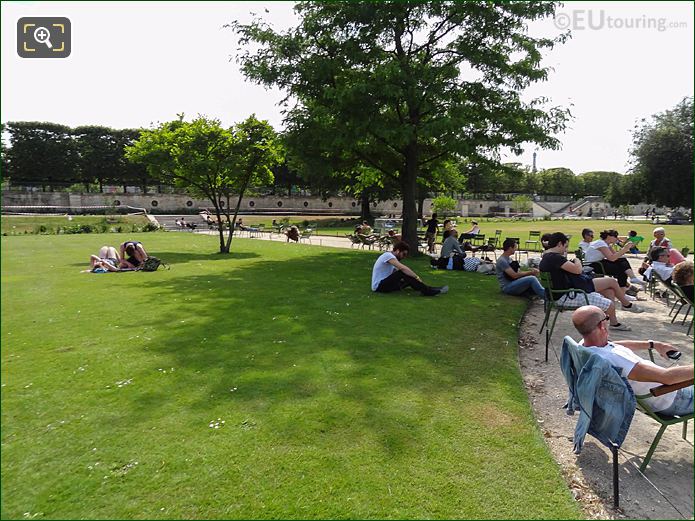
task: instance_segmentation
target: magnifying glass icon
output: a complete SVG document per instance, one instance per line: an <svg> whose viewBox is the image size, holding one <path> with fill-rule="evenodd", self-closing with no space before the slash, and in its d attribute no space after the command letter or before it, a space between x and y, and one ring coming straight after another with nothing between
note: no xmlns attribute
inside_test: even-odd
<svg viewBox="0 0 695 521"><path fill-rule="evenodd" d="M37 27L34 32L34 39L39 43L44 43L50 50L53 47L50 41L50 31L44 27Z"/></svg>

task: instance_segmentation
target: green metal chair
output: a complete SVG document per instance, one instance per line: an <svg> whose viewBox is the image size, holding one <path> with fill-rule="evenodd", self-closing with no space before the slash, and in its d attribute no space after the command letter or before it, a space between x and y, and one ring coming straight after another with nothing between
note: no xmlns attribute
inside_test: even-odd
<svg viewBox="0 0 695 521"><path fill-rule="evenodd" d="M548 362L548 358L549 346L556 322L558 314L564 311L574 311L578 306L568 307L564 306L558 302L562 297L570 293L574 293L583 295L586 305L590 305L586 292L580 289L574 289L561 290L553 289L549 272L540 272L540 281L546 290L545 307L545 316L539 332L542 334L544 327L546 331L545 340L545 362ZM550 315L553 309L555 309L555 313L551 323L549 323Z"/></svg>
<svg viewBox="0 0 695 521"><path fill-rule="evenodd" d="M681 310L686 306L687 306L681 323L684 324L690 312L693 308L693 303L676 283L673 281L669 289L676 297L676 299L670 313L672 317L671 323L674 323ZM687 333L689 335L693 325L693 320L692 317ZM676 305L679 308L676 310Z"/></svg>
<svg viewBox="0 0 695 521"><path fill-rule="evenodd" d="M474 246L483 246L485 243L485 234L476 234L471 240L471 244Z"/></svg>
<svg viewBox="0 0 695 521"><path fill-rule="evenodd" d="M309 242L310 244L311 242L311 237L313 233L313 229L311 228L306 228L306 229L302 231L298 242L304 241L304 240Z"/></svg>
<svg viewBox="0 0 695 521"><path fill-rule="evenodd" d="M637 403L637 409L652 418L660 424L660 428L651 445L640 467L640 471L644 473L666 429L671 425L682 423L682 438L687 441L687 422L695 416L692 414L681 416L668 416L653 411L645 400L653 396L659 396L693 384L693 380L671 385L664 385L651 389L649 394L635 396ZM650 359L654 362L653 350L649 348L649 353Z"/></svg>
<svg viewBox="0 0 695 521"><path fill-rule="evenodd" d="M640 471L644 473L667 427L679 423L683 423L682 436L686 440L687 430L687 421L693 418L693 414L682 416L666 416L652 411L646 401L650 397L665 394L693 384L693 379L671 385L662 385L651 389L649 394L635 396L636 402L636 409L647 415L659 423L661 427L657 433L640 467ZM590 355L587 349L581 348L571 337L566 336L563 342L562 349L568 353L571 359L572 372L578 375ZM617 453L620 446L613 441L607 447L611 450L613 458L612 464L613 474L613 504L617 509L619 506L619 486ZM649 357L654 360L653 351L649 349Z"/></svg>
<svg viewBox="0 0 695 521"><path fill-rule="evenodd" d="M525 249L528 253L528 251L532 251L536 252L541 251L541 241L540 243L541 231L529 231L529 238L525 242ZM533 248L528 248L530 244Z"/></svg>

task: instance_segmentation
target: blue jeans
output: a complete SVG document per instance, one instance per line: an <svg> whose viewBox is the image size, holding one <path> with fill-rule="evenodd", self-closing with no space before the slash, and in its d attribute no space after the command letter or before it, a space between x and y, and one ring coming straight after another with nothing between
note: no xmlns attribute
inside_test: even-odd
<svg viewBox="0 0 695 521"><path fill-rule="evenodd" d="M668 408L662 411L657 411L661 414L672 416L680 416L693 413L694 409L693 395L693 386L689 386L676 391L676 396L672 405Z"/></svg>
<svg viewBox="0 0 695 521"><path fill-rule="evenodd" d="M503 293L510 295L520 295L530 288L534 293L544 299L545 293L544 288L536 276L526 276L507 283L502 289Z"/></svg>

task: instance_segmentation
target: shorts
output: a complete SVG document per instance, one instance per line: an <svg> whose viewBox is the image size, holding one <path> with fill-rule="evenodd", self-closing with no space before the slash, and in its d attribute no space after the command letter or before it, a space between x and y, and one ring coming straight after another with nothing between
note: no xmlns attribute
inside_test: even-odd
<svg viewBox="0 0 695 521"><path fill-rule="evenodd" d="M572 293L569 293L562 296L556 303L564 308L575 309L580 307L586 305L586 300L583 293L575 293L573 298L571 298ZM607 311L613 302L609 299L597 292L594 292L586 294L590 305L596 306L605 312Z"/></svg>
<svg viewBox="0 0 695 521"><path fill-rule="evenodd" d="M108 263L112 265L114 267L116 267L118 264L119 263L117 259L111 258L106 258L101 260Z"/></svg>

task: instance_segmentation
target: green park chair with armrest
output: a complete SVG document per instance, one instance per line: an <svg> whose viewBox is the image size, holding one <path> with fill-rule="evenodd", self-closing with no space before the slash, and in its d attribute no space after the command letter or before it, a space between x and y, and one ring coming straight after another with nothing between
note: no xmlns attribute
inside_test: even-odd
<svg viewBox="0 0 695 521"><path fill-rule="evenodd" d="M373 235L368 236L363 234L357 234L357 238L359 239L361 244L361 248L364 249L364 246L368 246L370 250L372 249L374 244L378 242L378 237L377 237Z"/></svg>
<svg viewBox="0 0 695 521"><path fill-rule="evenodd" d="M485 234L475 234L471 239L471 245L474 246L483 246L485 243Z"/></svg>
<svg viewBox="0 0 695 521"><path fill-rule="evenodd" d="M668 426L683 422L683 430L682 437L686 440L687 428L687 421L693 418L693 414L672 417L653 412L646 402L647 398L675 391L693 384L693 379L670 385L662 385L651 389L649 394L635 396L635 408L657 421L661 426L646 455L640 467L640 471L644 473L663 434ZM569 370L573 373L575 384L578 376L591 355L589 350L580 346L571 337L565 336L562 347L563 357L570 356ZM617 453L621 443L615 443L614 439L608 444L603 440L599 440L611 450L613 459L612 463L613 475L613 506L619 508L619 486ZM653 361L654 357L651 348L648 354ZM585 411L591 416L595 411ZM574 405L568 402L566 406L571 407ZM624 379L623 381L625 386L629 385ZM563 375L566 368L563 364Z"/></svg>
<svg viewBox="0 0 695 521"><path fill-rule="evenodd" d="M651 285L652 297L658 288L661 288L661 294L665 295L667 307L670 303L671 295L675 295L671 287L671 285L661 278L655 270L652 270L650 279ZM673 306L669 315L670 316L673 311Z"/></svg>
<svg viewBox="0 0 695 521"><path fill-rule="evenodd" d="M671 312L673 314L671 323L673 323L682 309L687 305L682 321L684 325L691 310L693 310L693 303L683 291L681 287L676 283L672 282L669 290L677 297ZM693 319L691 318L690 325L686 334L689 335L693 325ZM678 309L673 313L676 307L678 305Z"/></svg>
<svg viewBox="0 0 695 521"><path fill-rule="evenodd" d="M542 334L544 327L546 331L545 340L545 362L548 362L548 355L550 342L556 322L558 314L564 311L571 311L577 309L577 306L569 307L564 306L558 302L563 296L572 293L583 295L586 305L590 305L586 292L580 289L573 288L564 290L553 289L550 274L547 272L540 272L540 280L546 291L545 306L545 316L539 332ZM555 314L550 324L550 315L553 309L555 309Z"/></svg>
<svg viewBox="0 0 695 521"><path fill-rule="evenodd" d="M311 237L313 233L313 229L311 228L307 228L301 232L298 243L304 240L309 242L310 244L311 242Z"/></svg>
<svg viewBox="0 0 695 521"><path fill-rule="evenodd" d="M652 418L660 424L660 428L652 443L648 452L640 466L640 471L644 473L667 427L681 423L683 424L682 431L682 438L687 441L687 422L695 416L692 414L681 416L669 416L653 411L649 406L646 400L653 396L660 396L669 392L675 391L681 388L693 385L694 379L670 385L662 385L651 389L649 394L635 396L637 403L637 409ZM653 349L649 348L649 355L652 362L654 361Z"/></svg>
<svg viewBox="0 0 695 521"><path fill-rule="evenodd" d="M526 252L531 251L537 252L541 250L541 241L540 243L541 231L529 231L529 238L525 242L525 248ZM530 244L531 248L528 248Z"/></svg>
<svg viewBox="0 0 695 521"><path fill-rule="evenodd" d="M361 245L361 241L357 235L355 234L346 234L346 236L350 241L351 245L351 249L352 247Z"/></svg>

